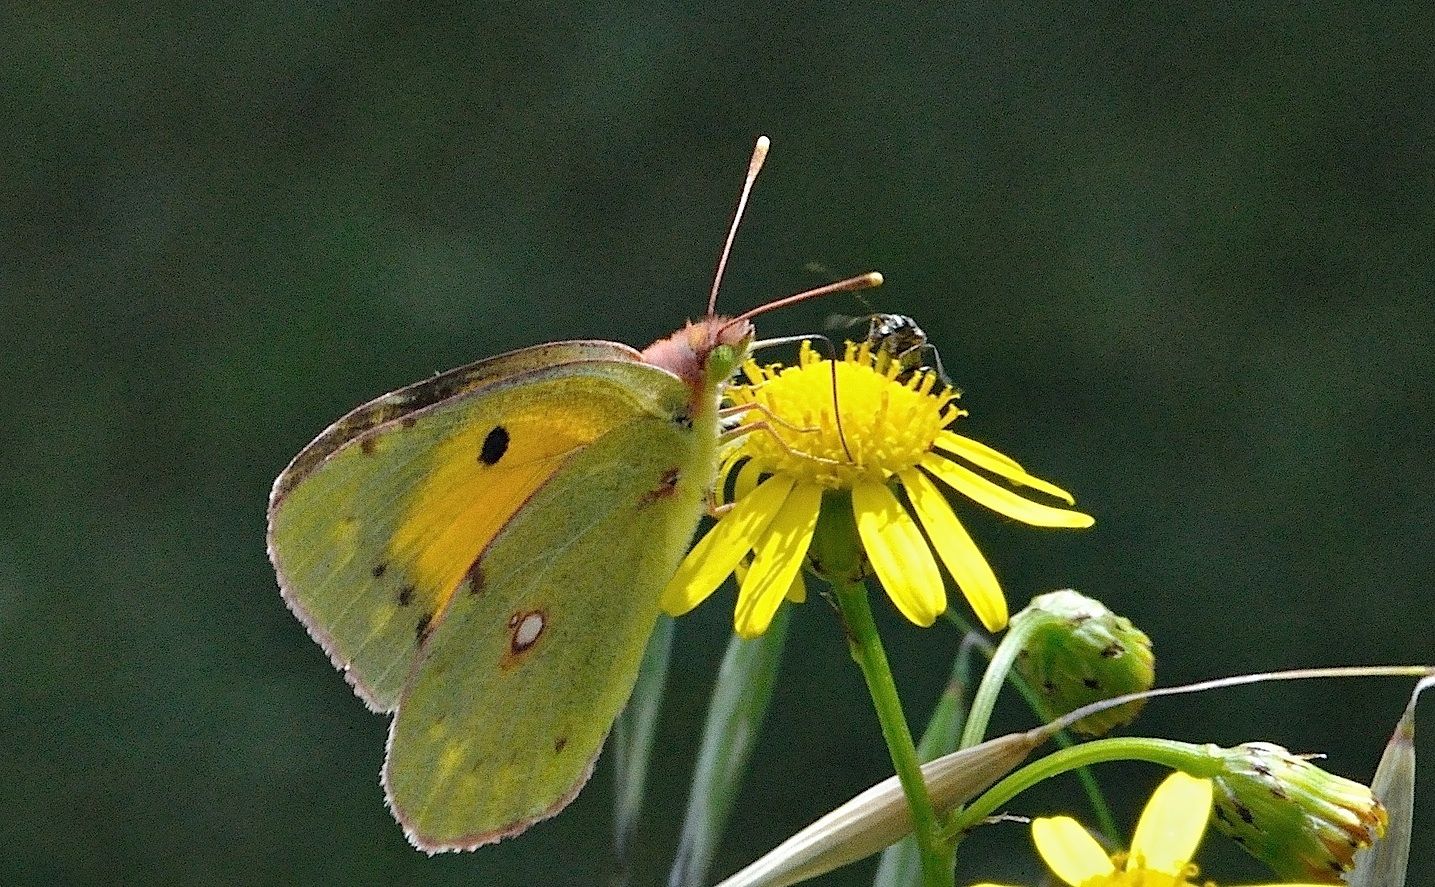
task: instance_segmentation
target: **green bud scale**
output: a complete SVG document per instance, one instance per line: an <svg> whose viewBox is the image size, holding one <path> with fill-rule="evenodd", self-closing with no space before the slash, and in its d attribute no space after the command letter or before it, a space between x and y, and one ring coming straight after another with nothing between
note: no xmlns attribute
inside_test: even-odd
<svg viewBox="0 0 1435 887"><path fill-rule="evenodd" d="M1124 617L1115 614L1098 601L1070 589L1040 595L1012 619L1012 632L1022 631L1025 639L1017 659L1017 671L1044 696L1053 716L1061 716L1087 704L1150 688L1154 682L1154 656L1149 638ZM1073 724L1073 729L1096 737L1133 720L1144 705L1143 699L1085 717Z"/></svg>
<svg viewBox="0 0 1435 887"><path fill-rule="evenodd" d="M1253 742L1226 749L1208 746L1214 760L1221 764L1221 772L1212 774L1215 786L1213 821L1216 827L1286 880L1340 884L1343 875L1352 868L1355 851L1372 843L1385 829L1386 813L1367 786L1326 772L1307 759L1272 743Z"/></svg>

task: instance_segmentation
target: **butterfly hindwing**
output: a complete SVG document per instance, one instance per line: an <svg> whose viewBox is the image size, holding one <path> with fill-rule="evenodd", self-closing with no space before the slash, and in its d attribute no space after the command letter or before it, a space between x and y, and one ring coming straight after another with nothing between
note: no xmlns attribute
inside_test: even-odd
<svg viewBox="0 0 1435 887"><path fill-rule="evenodd" d="M539 489L483 553L439 623L405 693L391 729L385 781L391 805L417 845L426 849L470 848L517 832L564 807L586 780L610 725L630 693L645 643L657 615L659 594L691 539L712 472L716 430L651 416L632 419L575 455L563 468L562 481Z"/></svg>

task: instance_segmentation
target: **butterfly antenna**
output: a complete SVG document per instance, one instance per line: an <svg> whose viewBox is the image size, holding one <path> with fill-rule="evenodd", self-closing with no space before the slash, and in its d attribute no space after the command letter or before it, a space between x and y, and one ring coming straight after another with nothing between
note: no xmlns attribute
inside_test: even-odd
<svg viewBox="0 0 1435 887"><path fill-rule="evenodd" d="M711 290L707 314L710 317L714 315L717 295L737 230L744 212L749 196L767 155L770 145L770 139L765 135L758 138L753 152L732 223L719 259Z"/></svg>
<svg viewBox="0 0 1435 887"><path fill-rule="evenodd" d="M880 272L870 272L817 288L797 293L753 308L735 318L732 323L744 321L766 312L800 302L836 293L856 291L880 286L884 279Z"/></svg>

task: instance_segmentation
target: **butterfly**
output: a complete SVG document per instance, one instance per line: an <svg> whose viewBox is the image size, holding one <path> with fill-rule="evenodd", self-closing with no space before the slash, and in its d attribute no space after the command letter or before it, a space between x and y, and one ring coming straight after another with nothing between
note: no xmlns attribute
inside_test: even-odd
<svg viewBox="0 0 1435 887"><path fill-rule="evenodd" d="M286 602L370 709L392 715L382 779L387 801L414 846L429 852L470 849L514 835L567 806L590 776L609 729L631 692L642 654L659 612L659 595L691 542L716 472L722 390L754 341L753 315L797 300L881 283L873 273L773 302L731 319L713 315L713 303L741 213L769 143L759 139L718 267L707 316L642 351L611 341L572 341L539 345L463 366L375 399L336 421L295 457L274 482L268 510L268 549Z"/></svg>

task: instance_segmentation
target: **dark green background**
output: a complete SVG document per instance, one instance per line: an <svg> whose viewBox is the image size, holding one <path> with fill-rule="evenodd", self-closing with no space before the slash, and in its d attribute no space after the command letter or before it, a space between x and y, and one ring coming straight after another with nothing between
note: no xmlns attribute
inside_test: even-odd
<svg viewBox="0 0 1435 887"><path fill-rule="evenodd" d="M1101 597L1154 635L1162 682L1305 664L1431 661L1431 629L1435 166L1435 30L1427 5L990 3L876 11L822 5L520 4L498 14L483 4L7 4L0 14L0 410L0 837L0 883L598 883L606 869L608 766L567 813L512 842L433 861L411 850L384 808L377 780L386 722L366 712L280 601L262 543L270 480L324 424L360 401L452 365L538 341L591 336L643 345L699 311L753 137L768 132L776 145L738 244L721 304L730 311L869 267L888 275L872 304L919 317L967 394L967 431L1073 491L1099 522L1087 533L1033 531L962 509L1018 607L1034 593L1070 584ZM827 607L800 610L774 711L718 867L728 872L888 770L861 684ZM1408 681L1271 686L1153 704L1145 733L1228 743L1259 738L1329 754L1332 770L1367 780L1408 691ZM728 591L685 620L636 883L659 884L674 841L696 732L731 614ZM917 630L887 617L892 655L915 718L931 704L958 639L949 629ZM1007 824L969 841L962 878L1037 879L1024 828ZM1411 885L1435 881L1434 751L1426 740ZM768 336L820 329L824 315L865 309L838 297L762 319ZM1121 808L1134 812L1157 771L1106 767ZM1261 880L1260 870L1213 839L1208 874L1225 882ZM1069 803L1064 785L1022 800L1028 814ZM826 881L861 885L865 867Z"/></svg>

